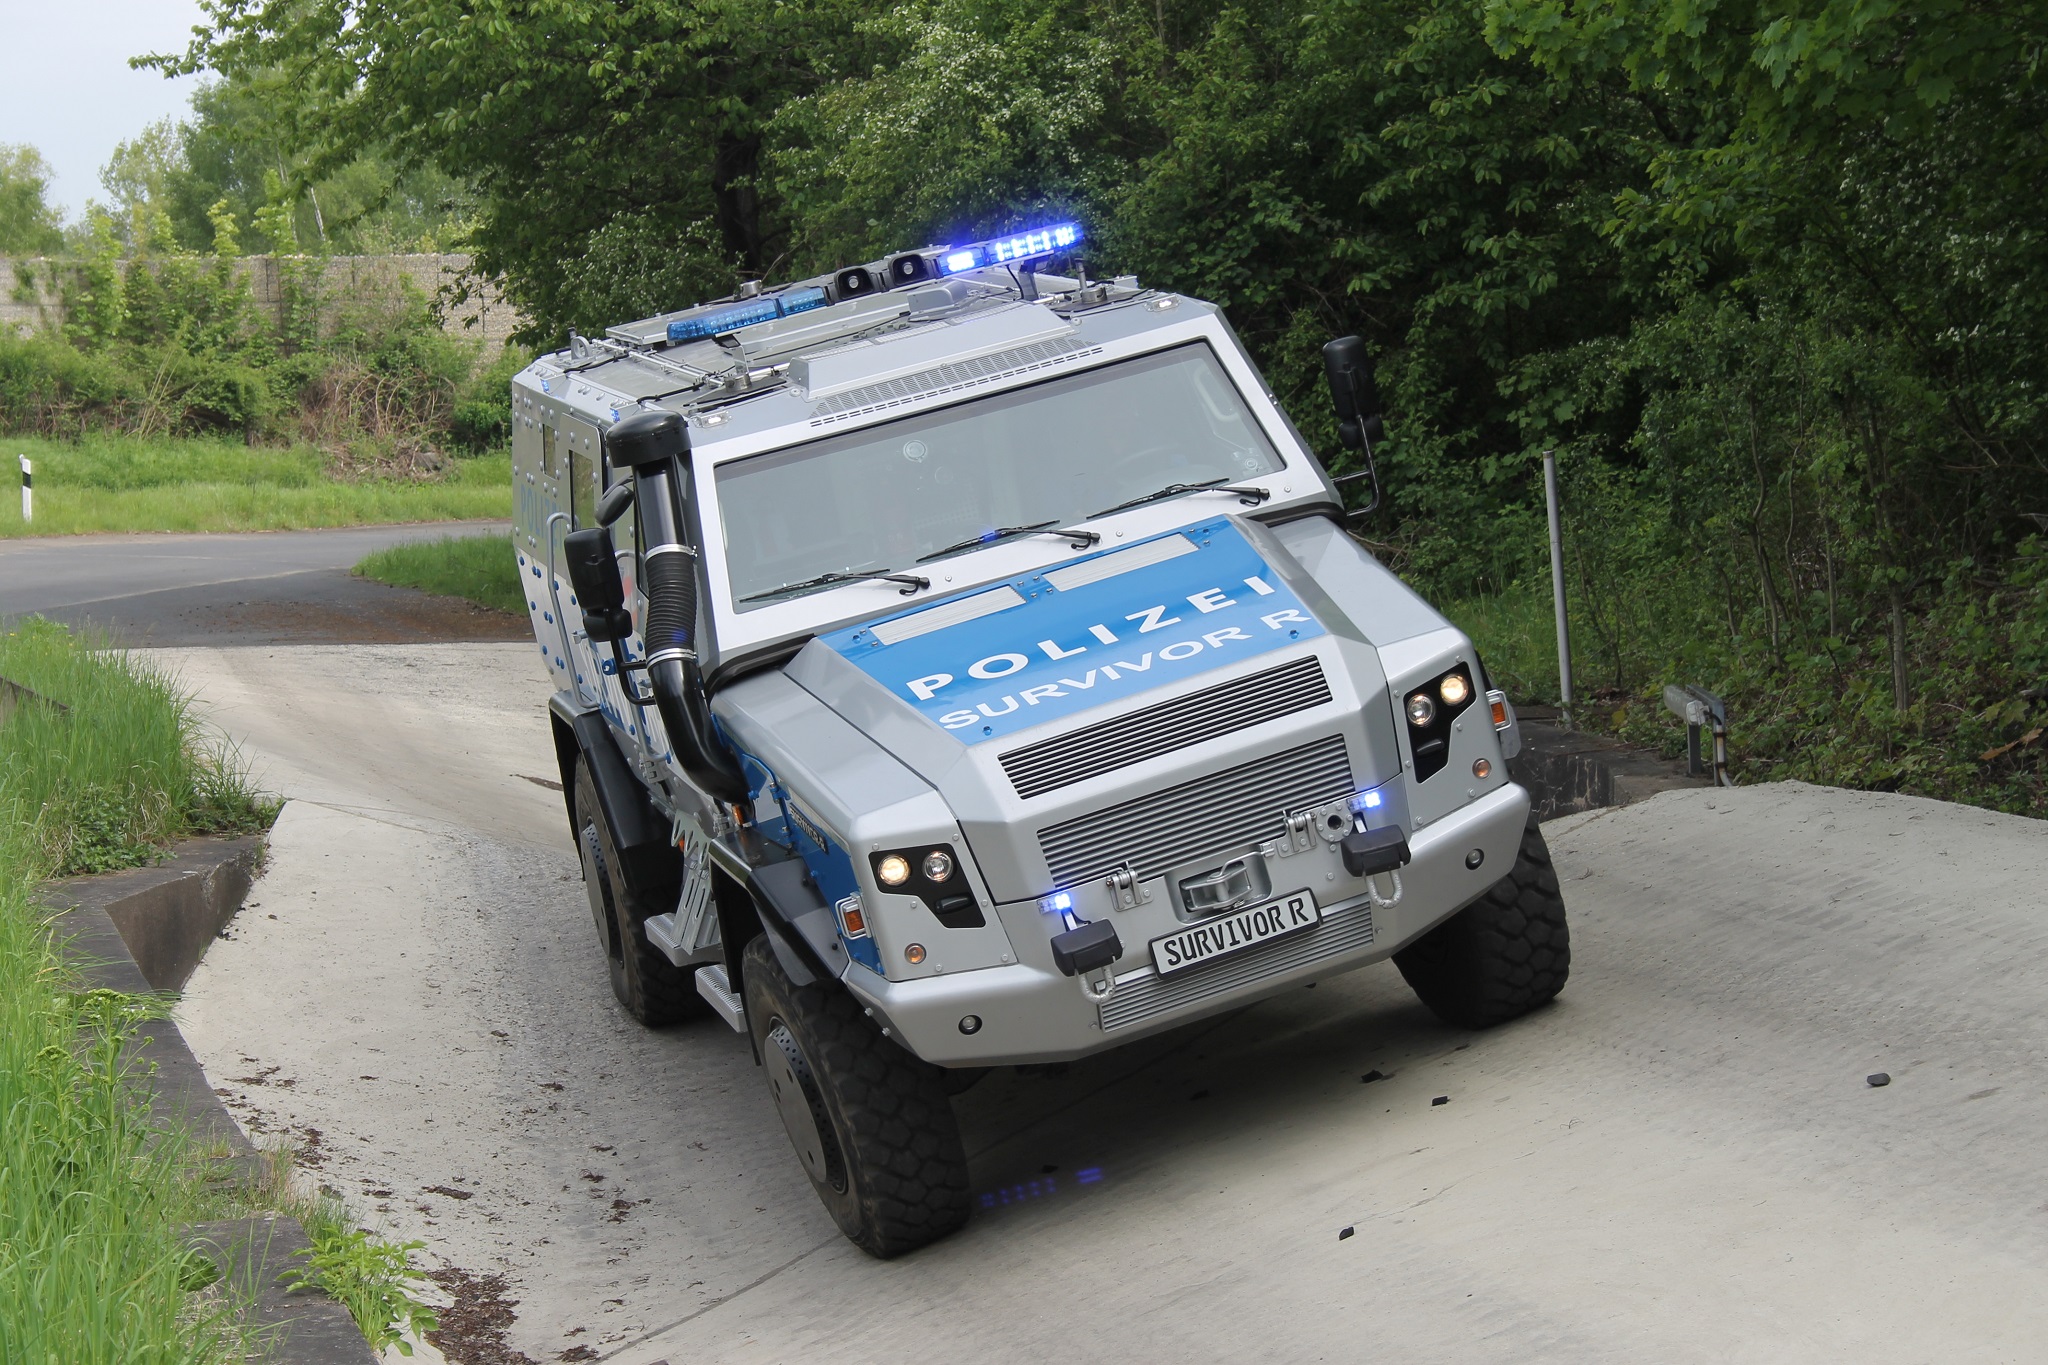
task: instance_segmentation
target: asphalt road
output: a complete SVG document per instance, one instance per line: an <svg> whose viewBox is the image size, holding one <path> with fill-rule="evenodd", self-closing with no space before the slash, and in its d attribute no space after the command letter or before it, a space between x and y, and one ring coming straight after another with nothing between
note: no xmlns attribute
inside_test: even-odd
<svg viewBox="0 0 2048 1365"><path fill-rule="evenodd" d="M135 534L0 540L0 627L28 613L102 630L131 647L394 642L525 638L526 623L462 603L350 576L349 569L373 550L410 541L507 531L509 522L461 522L218 535Z"/></svg>
<svg viewBox="0 0 2048 1365"><path fill-rule="evenodd" d="M1573 920L1574 977L1558 1003L1510 1027L1474 1036L1436 1024L1387 965L1348 975L1054 1074L996 1073L959 1099L979 1209L961 1235L898 1262L876 1263L844 1243L809 1190L742 1039L713 1021L648 1033L612 1006L565 827L545 724L542 662L530 644L189 650L167 656L276 789L291 795L251 903L192 979L178 1014L208 1072L252 1130L304 1146L312 1176L446 1266L488 1277L517 1305L508 1343L536 1360L796 1361L1981 1362L2039 1360L2048 1334L2048 926L2048 827L1914 798L1797 786L1683 791L1549 825Z"/></svg>

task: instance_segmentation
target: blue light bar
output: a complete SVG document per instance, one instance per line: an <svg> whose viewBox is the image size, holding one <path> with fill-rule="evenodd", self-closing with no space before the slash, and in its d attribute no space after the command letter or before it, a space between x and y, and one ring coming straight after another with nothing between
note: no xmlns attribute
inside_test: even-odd
<svg viewBox="0 0 2048 1365"><path fill-rule="evenodd" d="M733 331L746 326L821 308L829 301L823 289L813 287L792 290L739 304L723 305L697 311L668 325L667 337L670 342L702 339Z"/></svg>
<svg viewBox="0 0 2048 1365"><path fill-rule="evenodd" d="M784 317L826 306L829 301L824 288L813 287L802 289L792 289L776 297Z"/></svg>
<svg viewBox="0 0 2048 1365"><path fill-rule="evenodd" d="M991 265L1014 264L1049 256L1079 245L1083 239L1082 229L1076 224L1064 223L945 250L937 259L941 273L951 275Z"/></svg>

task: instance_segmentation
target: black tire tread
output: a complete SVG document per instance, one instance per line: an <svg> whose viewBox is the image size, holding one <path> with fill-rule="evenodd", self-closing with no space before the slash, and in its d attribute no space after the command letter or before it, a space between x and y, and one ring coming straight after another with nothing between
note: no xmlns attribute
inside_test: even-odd
<svg viewBox="0 0 2048 1365"><path fill-rule="evenodd" d="M1397 967L1425 1006L1452 1026L1477 1029L1491 1027L1524 1015L1554 998L1568 981L1571 956L1568 924L1561 890L1545 839L1532 817L1524 829L1515 866L1479 899L1393 956Z"/></svg>
<svg viewBox="0 0 2048 1365"><path fill-rule="evenodd" d="M652 914L665 913L670 907L655 907L634 892L622 876L614 838L595 799L595 788L586 764L579 756L574 789L576 812L574 835L580 843L586 813L595 819L605 883L605 897L614 914L610 935L603 936L615 998L631 1017L645 1026L657 1027L704 1015L709 1008L695 988L695 969L677 967L647 939L644 924Z"/></svg>
<svg viewBox="0 0 2048 1365"><path fill-rule="evenodd" d="M852 995L834 982L796 987L783 970L765 936L748 943L744 967L749 1023L764 1038L771 1018L780 1017L797 1037L834 1117L850 1180L845 1196L820 1187L821 1197L848 1238L870 1254L885 1260L925 1246L962 1227L968 1215L968 1168L957 1124L944 1083L944 1069L923 1062L883 1036Z"/></svg>

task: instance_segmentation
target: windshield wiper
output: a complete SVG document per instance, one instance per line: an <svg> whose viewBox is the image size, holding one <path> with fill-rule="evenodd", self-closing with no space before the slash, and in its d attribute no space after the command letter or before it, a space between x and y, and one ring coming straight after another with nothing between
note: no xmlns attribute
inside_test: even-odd
<svg viewBox="0 0 2048 1365"><path fill-rule="evenodd" d="M883 570L848 570L830 572L741 598L740 601L756 601L838 583L873 580L894 582L908 585L899 590L902 595L908 596L931 586L931 580L926 577Z"/></svg>
<svg viewBox="0 0 2048 1365"><path fill-rule="evenodd" d="M1090 514L1091 519L1194 491L1213 491L1237 494L1245 506L1257 506L1272 497L1268 489L1227 485L1224 478L1193 483L1179 482L1169 484L1151 493L1127 500L1098 512Z"/></svg>
<svg viewBox="0 0 2048 1365"><path fill-rule="evenodd" d="M1058 524L1056 519L1031 524L1000 528L969 538L919 557L916 562L924 563L955 553L998 543L1016 537L1035 534L1060 536L1069 539L1076 550L1088 548L1101 541L1100 533L1078 529L1053 530Z"/></svg>

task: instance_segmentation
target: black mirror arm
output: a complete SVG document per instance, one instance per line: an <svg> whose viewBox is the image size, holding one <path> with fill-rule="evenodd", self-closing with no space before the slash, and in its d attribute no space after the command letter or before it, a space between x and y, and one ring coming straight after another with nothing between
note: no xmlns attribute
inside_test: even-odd
<svg viewBox="0 0 2048 1365"><path fill-rule="evenodd" d="M1379 413L1367 411L1376 398L1376 392L1368 392L1363 371L1353 370L1347 373L1353 401L1351 410L1359 416L1339 421L1340 440L1359 451L1365 463L1365 469L1332 480L1338 486L1364 479L1370 481L1372 496L1368 503L1347 513L1347 518L1354 521L1372 513L1381 505L1382 493L1372 449L1374 438L1380 434L1381 422Z"/></svg>
<svg viewBox="0 0 2048 1365"><path fill-rule="evenodd" d="M609 644L619 686L627 701L639 709L657 705L657 699L653 694L651 688L644 694L637 692L630 674L636 671L645 671L647 667L646 660L627 660L621 640L613 639Z"/></svg>
<svg viewBox="0 0 2048 1365"><path fill-rule="evenodd" d="M1369 446L1363 451L1366 469L1333 478L1332 483L1339 487L1364 479L1371 481L1372 496L1368 504L1352 509L1346 513L1347 518L1353 520L1366 516L1377 510L1381 502L1382 494Z"/></svg>

